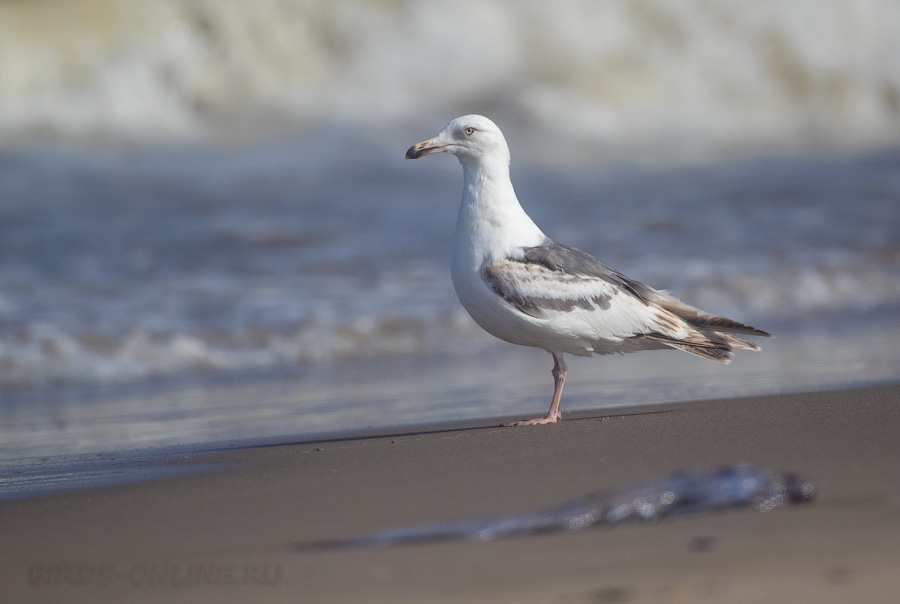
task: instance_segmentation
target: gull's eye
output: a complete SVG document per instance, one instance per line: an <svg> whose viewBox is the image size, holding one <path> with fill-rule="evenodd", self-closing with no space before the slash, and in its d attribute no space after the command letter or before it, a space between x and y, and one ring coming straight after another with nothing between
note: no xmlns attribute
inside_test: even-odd
<svg viewBox="0 0 900 604"><path fill-rule="evenodd" d="M465 129L465 133L467 136L471 136L475 131L476 130L472 127L468 127Z"/></svg>

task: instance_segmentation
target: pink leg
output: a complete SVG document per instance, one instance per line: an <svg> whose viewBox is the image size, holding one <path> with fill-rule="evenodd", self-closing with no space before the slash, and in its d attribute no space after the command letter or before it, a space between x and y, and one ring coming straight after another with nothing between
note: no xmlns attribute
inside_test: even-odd
<svg viewBox="0 0 900 604"><path fill-rule="evenodd" d="M563 354L550 352L554 360L554 366L552 373L554 378L555 388L550 408L546 417L537 419L525 420L503 424L504 427L531 425L539 425L559 422L563 418L559 409L563 387L567 373L567 367L564 361Z"/></svg>

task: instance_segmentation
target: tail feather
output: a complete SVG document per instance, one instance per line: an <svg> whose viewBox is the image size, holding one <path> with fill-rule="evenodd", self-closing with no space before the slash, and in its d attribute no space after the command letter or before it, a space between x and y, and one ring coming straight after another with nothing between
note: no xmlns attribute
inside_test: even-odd
<svg viewBox="0 0 900 604"><path fill-rule="evenodd" d="M731 335L719 332L716 332L716 335L722 338L726 344L733 349L757 351L761 350L760 346L754 343L735 337Z"/></svg>
<svg viewBox="0 0 900 604"><path fill-rule="evenodd" d="M730 362L733 350L746 350L757 351L761 348L755 343L747 341L725 332L771 337L768 333L723 317L712 316L688 306L673 298L667 298L658 306L654 322L658 329L644 335L645 338L706 358L725 363Z"/></svg>
<svg viewBox="0 0 900 604"><path fill-rule="evenodd" d="M672 297L668 297L656 302L659 306L679 317L696 329L703 330L710 330L716 332L723 332L764 337L774 337L767 332L724 317L710 315Z"/></svg>
<svg viewBox="0 0 900 604"><path fill-rule="evenodd" d="M717 344L709 340L705 343L692 342L668 337L662 334L653 333L644 335L644 337L667 345L696 355L701 357L721 362L726 364L730 362L732 354L732 348L724 344Z"/></svg>

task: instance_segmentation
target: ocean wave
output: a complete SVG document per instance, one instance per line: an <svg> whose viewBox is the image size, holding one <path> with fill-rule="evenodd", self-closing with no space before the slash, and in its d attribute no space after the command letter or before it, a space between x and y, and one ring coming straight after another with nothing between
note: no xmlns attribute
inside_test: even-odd
<svg viewBox="0 0 900 604"><path fill-rule="evenodd" d="M367 126L428 121L478 110L512 126L552 128L560 136L626 144L675 143L682 152L703 143L802 145L831 144L841 146L896 141L900 134L900 5L891 0L781 2L777 0L721 5L697 0L602 3L573 0L509 3L473 0L462 2L355 0L332 2L265 0L249 3L238 0L132 2L115 0L62 0L37 3L0 1L0 131L6 136L96 137L154 139L202 138L224 132L282 131L285 123L301 125L324 121L349 121Z"/></svg>
<svg viewBox="0 0 900 604"><path fill-rule="evenodd" d="M290 329L271 330L260 327L247 328L242 334L220 332L156 331L138 328L116 337L94 332L73 332L54 323L37 322L16 333L0 334L0 389L60 384L123 382L155 376L167 376L217 370L246 370L297 366L313 363L349 361L421 354L448 353L477 349L486 339L462 314L450 316L437 323L387 318L358 320L340 325L311 321Z"/></svg>
<svg viewBox="0 0 900 604"><path fill-rule="evenodd" d="M163 145L129 153L38 151L0 156L0 387L24 387L65 382L108 382L219 371L304 366L360 359L449 354L481 348L493 340L473 324L459 305L447 273L459 188L458 167L438 162L412 167L400 158L408 142L388 152L328 133L301 146L267 144L227 151L191 148L175 152ZM576 246L635 279L668 290L691 305L766 329L832 315L851 322L868 313L900 309L900 175L897 149L851 156L722 162L706 166L553 168L523 163L514 176L521 201L550 237Z"/></svg>
<svg viewBox="0 0 900 604"><path fill-rule="evenodd" d="M123 382L155 376L172 376L211 371L249 370L421 355L458 355L483 350L495 343L459 309L452 311L430 305L410 290L411 306L419 305L417 316L397 316L391 303L370 301L369 308L386 314L361 316L318 316L292 326L272 327L245 322L230 329L177 328L173 325L163 330L139 326L111 336L100 323L96 332L83 325L75 329L42 319L29 322L21 329L0 331L0 389L75 383ZM865 267L829 267L819 270L786 267L771 273L716 275L717 271L703 262L688 263L678 296L696 305L768 329L768 323L808 322L811 317L841 315L845 321L868 313L900 310L900 256L893 264ZM659 264L648 272L668 272L664 264Z"/></svg>

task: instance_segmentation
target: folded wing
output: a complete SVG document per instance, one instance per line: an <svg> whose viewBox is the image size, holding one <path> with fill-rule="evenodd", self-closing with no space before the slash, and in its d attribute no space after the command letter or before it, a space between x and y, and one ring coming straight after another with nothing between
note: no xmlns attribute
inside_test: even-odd
<svg viewBox="0 0 900 604"><path fill-rule="evenodd" d="M632 339L645 339L726 363L733 349L759 350L759 346L728 334L770 336L765 332L724 317L713 316L688 305L664 292L630 279L578 249L548 240L544 245L524 249L522 256L490 262L483 268L483 277L487 285L517 311L549 323L558 331L571 330L572 336L596 341L605 345Z"/></svg>

